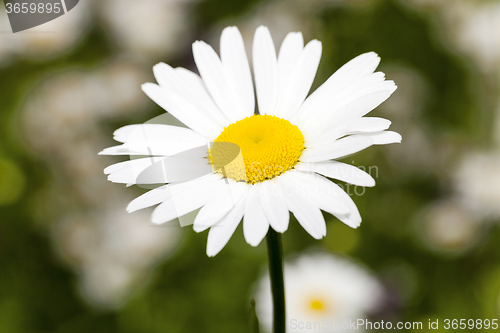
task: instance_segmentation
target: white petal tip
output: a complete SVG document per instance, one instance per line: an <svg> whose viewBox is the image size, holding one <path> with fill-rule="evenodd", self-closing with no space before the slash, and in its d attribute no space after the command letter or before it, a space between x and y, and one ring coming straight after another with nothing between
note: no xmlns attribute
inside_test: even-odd
<svg viewBox="0 0 500 333"><path fill-rule="evenodd" d="M206 230L207 229L202 228L199 228L193 225L193 229L196 233L200 233Z"/></svg>
<svg viewBox="0 0 500 333"><path fill-rule="evenodd" d="M366 53L363 55L375 58L380 58L376 52L372 51Z"/></svg>
<svg viewBox="0 0 500 333"><path fill-rule="evenodd" d="M146 82L148 83L143 83L141 86L142 91L146 93L147 95L147 91L151 91L149 90L154 89L155 85L156 86L158 85L150 82Z"/></svg>
<svg viewBox="0 0 500 333"><path fill-rule="evenodd" d="M255 35L264 33L266 34L270 34L270 32L267 26L262 25L257 28L255 34L257 34Z"/></svg>
<svg viewBox="0 0 500 333"><path fill-rule="evenodd" d="M201 47L207 46L208 44L203 41L198 40L194 42L193 42L192 46L193 50L197 49Z"/></svg>
<svg viewBox="0 0 500 333"><path fill-rule="evenodd" d="M206 252L208 257L214 257L223 249L208 249L208 247Z"/></svg>
<svg viewBox="0 0 500 333"><path fill-rule="evenodd" d="M391 132L394 133L391 135L395 138L393 138L393 142L391 143L401 143L402 141L402 137L399 133L395 132Z"/></svg>
<svg viewBox="0 0 500 333"><path fill-rule="evenodd" d="M257 242L257 240L247 241L247 243L253 247L257 247L262 241L262 239L258 240Z"/></svg>
<svg viewBox="0 0 500 333"><path fill-rule="evenodd" d="M238 31L240 30L236 27L238 26L229 26L225 28L224 28L222 32L222 34L228 33L234 31Z"/></svg>
<svg viewBox="0 0 500 333"><path fill-rule="evenodd" d="M158 225L160 225L166 223L167 221L160 220L154 219L151 220L153 224Z"/></svg>
<svg viewBox="0 0 500 333"><path fill-rule="evenodd" d="M357 229L361 224L361 222L363 221L360 220L356 221L350 225L347 225L353 229Z"/></svg>
<svg viewBox="0 0 500 333"><path fill-rule="evenodd" d="M171 68L171 66L163 62L159 62L153 66L153 71L156 68L163 68L161 67Z"/></svg>
<svg viewBox="0 0 500 333"><path fill-rule="evenodd" d="M287 231L287 227L283 228L277 228L273 227L273 230L279 233L283 233Z"/></svg>
<svg viewBox="0 0 500 333"><path fill-rule="evenodd" d="M311 45L311 47L320 47L321 49L322 45L322 42L318 40L314 39L310 41L309 40L308 45Z"/></svg>

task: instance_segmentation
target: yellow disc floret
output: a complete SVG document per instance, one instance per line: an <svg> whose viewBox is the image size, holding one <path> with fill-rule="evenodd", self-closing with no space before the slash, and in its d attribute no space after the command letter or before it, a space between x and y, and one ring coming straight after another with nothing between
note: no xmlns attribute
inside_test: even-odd
<svg viewBox="0 0 500 333"><path fill-rule="evenodd" d="M227 126L214 142L209 152L209 158L214 170L224 175L224 177L231 178L237 181L245 181L252 184L273 178L293 168L298 161L301 154L304 149L304 138L298 127L283 119L268 115L254 115Z"/></svg>
<svg viewBox="0 0 500 333"><path fill-rule="evenodd" d="M322 300L316 299L317 300L312 300L310 303L310 308L314 311L320 311L324 310L325 306L324 302Z"/></svg>

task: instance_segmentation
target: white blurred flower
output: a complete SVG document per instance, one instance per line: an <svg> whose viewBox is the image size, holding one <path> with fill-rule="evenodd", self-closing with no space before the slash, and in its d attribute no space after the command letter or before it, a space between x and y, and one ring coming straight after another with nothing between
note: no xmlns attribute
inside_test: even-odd
<svg viewBox="0 0 500 333"><path fill-rule="evenodd" d="M468 211L463 206L452 200L438 202L427 208L419 220L421 224L424 240L430 247L436 250L452 253L460 252L468 249L475 244L479 237L481 229L481 223Z"/></svg>
<svg viewBox="0 0 500 333"><path fill-rule="evenodd" d="M467 7L467 11L463 16L463 20L457 30L458 33L457 40L459 47L469 54L486 70L498 70L500 63L500 2L495 1L481 3L477 2Z"/></svg>
<svg viewBox="0 0 500 333"><path fill-rule="evenodd" d="M428 99L427 83L422 75L416 71L404 66L392 66L385 71L387 76L393 78L395 82L398 82L398 90L385 103L380 106L379 110L382 115L388 117L395 123L414 123L416 119L420 116L422 110L426 108L426 103Z"/></svg>
<svg viewBox="0 0 500 333"><path fill-rule="evenodd" d="M417 8L429 9L429 13L438 18L437 23L438 29L444 31L445 43L450 43L455 48L466 54L483 70L485 74L499 74L500 54L500 2L496 1L460 0L412 0L407 2Z"/></svg>
<svg viewBox="0 0 500 333"><path fill-rule="evenodd" d="M45 81L30 93L23 109L22 121L25 129L24 133L31 147L42 153L57 150L61 151L70 146L66 141L70 139L74 142L81 141L83 135L88 138L89 131L95 132L97 122L115 116L123 115L143 107L147 99L138 87L148 76L144 70L137 64L125 61L116 61L103 67L90 72L72 71L57 75Z"/></svg>
<svg viewBox="0 0 500 333"><path fill-rule="evenodd" d="M293 327L293 323L310 323L327 321L332 323L328 329L293 329L293 332L341 332L346 331L334 324L365 317L376 310L381 304L384 293L383 287L371 273L363 267L342 257L324 253L317 253L304 255L292 262L285 262L285 290L287 325L289 329ZM257 315L264 331L271 332L273 314L269 277L267 273L260 280L255 297Z"/></svg>
<svg viewBox="0 0 500 333"><path fill-rule="evenodd" d="M141 1L131 0L100 0L95 2L95 5L112 36L123 50L143 56L156 56L175 53L188 45L182 42L190 39L185 36L190 33L189 5L196 0L145 0Z"/></svg>
<svg viewBox="0 0 500 333"><path fill-rule="evenodd" d="M61 256L80 273L80 287L86 300L94 305L106 307L118 307L132 293L135 288L146 281L147 274L154 264L172 253L179 241L181 233L181 228L152 226L149 222L149 214L142 212L132 215L128 214L122 209L124 204L129 198L115 198L112 206L103 210L97 210L92 214L85 216L77 216L73 213L62 219L54 228L54 239Z"/></svg>
<svg viewBox="0 0 500 333"><path fill-rule="evenodd" d="M79 289L84 299L91 304L99 307L110 308L115 308L122 304L124 300L133 287L135 272L131 271L129 267L106 260L101 261L91 262L80 268L80 274Z"/></svg>
<svg viewBox="0 0 500 333"><path fill-rule="evenodd" d="M84 35L88 28L90 20L90 16L89 7L86 1L80 1L78 5L65 14L53 20L38 26L16 33L0 33L0 62L3 57L8 58L17 55L31 57L37 59L56 56L69 50ZM0 29L4 32L10 32L11 28L5 10L0 10Z"/></svg>
<svg viewBox="0 0 500 333"><path fill-rule="evenodd" d="M496 1L456 0L452 1L444 0L413 0L409 2L419 8L425 8L431 10L432 15L437 14L439 28L443 28L445 38L447 42L451 42L451 45L468 55L475 61L478 66L488 74L492 71L497 71L500 60L500 3Z"/></svg>
<svg viewBox="0 0 500 333"><path fill-rule="evenodd" d="M422 172L422 170L433 170L433 165L438 162L435 141L434 143L430 132L426 128L421 120L421 110L425 109L428 96L427 92L425 79L417 72L407 67L399 66L389 68L386 74L398 83L398 90L384 103L378 109L382 117L391 119L395 127L401 128L401 132L405 133L405 145L395 145L388 147L388 152L390 157L389 162L393 165L394 169L401 173L407 173Z"/></svg>
<svg viewBox="0 0 500 333"><path fill-rule="evenodd" d="M419 172L432 170L438 161L435 157L434 159L435 151L430 133L424 129L424 127L417 125L418 123L411 124L407 124L398 126L405 135L405 145L400 147L389 147L388 153L390 157L389 161L392 165L394 169L401 173L405 174Z"/></svg>
<svg viewBox="0 0 500 333"><path fill-rule="evenodd" d="M95 77L94 80L99 83L93 86L93 97L98 95L101 99L99 104L95 105L95 112L104 118L114 117L124 113L130 114L140 108L146 107L148 99L137 85L138 82L150 76L149 71L135 63L124 61L118 61L107 66L101 70L94 73Z"/></svg>
<svg viewBox="0 0 500 333"><path fill-rule="evenodd" d="M459 199L466 208L480 217L488 219L490 218L497 219L500 217L500 153L496 152L485 153L473 152L466 154L458 164L457 170L454 174L454 185Z"/></svg>

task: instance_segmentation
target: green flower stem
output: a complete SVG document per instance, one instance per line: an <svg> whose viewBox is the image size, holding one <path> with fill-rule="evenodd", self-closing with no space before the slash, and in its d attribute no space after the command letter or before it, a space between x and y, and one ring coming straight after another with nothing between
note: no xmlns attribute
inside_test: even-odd
<svg viewBox="0 0 500 333"><path fill-rule="evenodd" d="M266 237L267 241L268 256L271 287L273 302L273 312L274 316L273 321L273 333L286 333L285 299L283 265L283 254L281 238L281 234L278 233L271 228L270 227Z"/></svg>

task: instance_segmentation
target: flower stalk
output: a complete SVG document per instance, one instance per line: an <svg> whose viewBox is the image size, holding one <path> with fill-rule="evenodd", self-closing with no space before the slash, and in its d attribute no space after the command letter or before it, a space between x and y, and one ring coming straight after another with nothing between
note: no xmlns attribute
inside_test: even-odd
<svg viewBox="0 0 500 333"><path fill-rule="evenodd" d="M271 228L270 227L266 238L267 242L268 256L270 278L273 303L273 333L285 333L286 329L285 300L283 265L283 254L281 238L281 234L278 233Z"/></svg>

